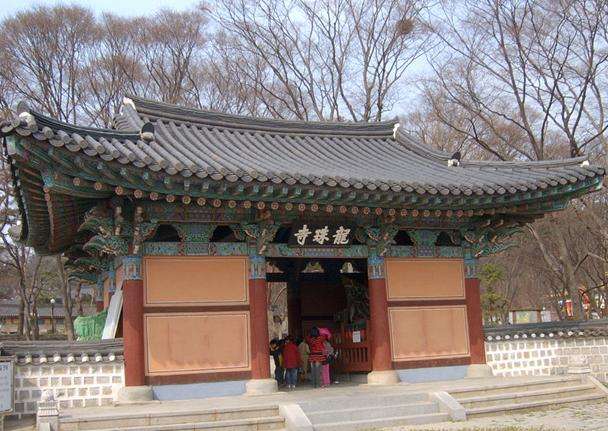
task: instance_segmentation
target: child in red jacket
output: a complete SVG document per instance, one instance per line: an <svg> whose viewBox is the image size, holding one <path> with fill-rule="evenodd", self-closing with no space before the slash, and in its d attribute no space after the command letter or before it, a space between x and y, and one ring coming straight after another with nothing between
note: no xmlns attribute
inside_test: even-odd
<svg viewBox="0 0 608 431"><path fill-rule="evenodd" d="M287 389L294 389L296 386L298 369L300 365L299 356L299 352L297 346L290 335L285 338L285 343L283 347L283 364L286 371L286 376L285 374Z"/></svg>

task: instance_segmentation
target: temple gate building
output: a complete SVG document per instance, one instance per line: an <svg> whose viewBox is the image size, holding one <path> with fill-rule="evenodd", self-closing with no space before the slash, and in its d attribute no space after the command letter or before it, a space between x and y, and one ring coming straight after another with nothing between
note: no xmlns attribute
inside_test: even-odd
<svg viewBox="0 0 608 431"><path fill-rule="evenodd" d="M112 292L121 289L123 294L122 331L127 387L209 382L245 382L248 393L269 391L277 387L270 378L268 347L268 282L287 282L289 331L301 336L313 325L333 326L338 334L344 369L368 373L369 383L395 383L405 370L468 366L470 375L485 368L479 286L475 271L476 258L509 247L508 237L543 214L563 209L569 200L601 188L604 170L580 158L561 161L527 162L466 161L421 145L394 120L378 123L327 123L261 119L190 109L133 97L126 99L110 130L68 125L35 112L20 103L17 117L1 124L0 134L9 160L22 221L21 240L41 254L66 253L70 277L99 284L99 302L107 307Z"/></svg>

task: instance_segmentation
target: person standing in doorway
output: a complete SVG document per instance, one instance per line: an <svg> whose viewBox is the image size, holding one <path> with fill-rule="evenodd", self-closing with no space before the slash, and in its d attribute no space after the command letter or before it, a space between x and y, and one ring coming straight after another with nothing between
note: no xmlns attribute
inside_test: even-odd
<svg viewBox="0 0 608 431"><path fill-rule="evenodd" d="M321 386L321 370L323 362L325 362L324 346L325 336L321 336L317 327L313 327L310 332L310 334L307 338L307 342L310 348L309 361L311 369L312 383L314 388L317 388Z"/></svg>
<svg viewBox="0 0 608 431"><path fill-rule="evenodd" d="M285 376L286 384L288 389L295 389L297 381L298 369L299 365L300 365L298 348L294 342L292 336L286 336L283 348L283 363L285 370Z"/></svg>
<svg viewBox="0 0 608 431"><path fill-rule="evenodd" d="M308 376L309 364L308 360L310 352L310 348L308 344L303 340L299 340L298 347L299 354L301 367L302 379L303 381L308 380Z"/></svg>
<svg viewBox="0 0 608 431"><path fill-rule="evenodd" d="M330 363L333 359L334 349L330 342L326 338L324 341L324 350L325 360L322 366L322 383L324 387L331 385L330 370Z"/></svg>
<svg viewBox="0 0 608 431"><path fill-rule="evenodd" d="M275 366L275 371L274 373L278 386L281 386L283 383L283 377L284 371L283 373L282 359L283 361L282 354L281 342L276 338L270 341L270 354L273 358Z"/></svg>

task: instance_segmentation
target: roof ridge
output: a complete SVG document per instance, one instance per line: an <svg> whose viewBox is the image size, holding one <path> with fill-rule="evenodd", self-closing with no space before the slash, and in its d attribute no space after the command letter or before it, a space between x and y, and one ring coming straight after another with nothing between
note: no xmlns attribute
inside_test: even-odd
<svg viewBox="0 0 608 431"><path fill-rule="evenodd" d="M495 161L473 160L465 160L461 162L463 166L469 166L473 167L477 166L486 167L507 167L511 166L516 167L533 167L537 168L548 167L572 166L589 160L588 156L585 155L576 157L564 159L532 160L517 160Z"/></svg>
<svg viewBox="0 0 608 431"><path fill-rule="evenodd" d="M114 137L122 139L139 139L140 130L134 130L130 131L107 128L101 128L90 126L83 126L71 124L48 116L36 111L31 111L30 113L35 119L38 130L42 130L43 127L48 127L54 130L60 130L67 133L85 134L90 136L109 137Z"/></svg>
<svg viewBox="0 0 608 431"><path fill-rule="evenodd" d="M144 116L153 119L220 127L257 131L283 133L359 135L392 136L394 124L399 122L398 117L380 122L359 122L313 121L278 119L248 116L226 113L220 111L190 108L168 103L150 100L138 96L130 95L125 97L124 104L133 106L140 117Z"/></svg>
<svg viewBox="0 0 608 431"><path fill-rule="evenodd" d="M485 167L534 167L538 168L547 167L552 167L573 166L589 160L587 155L564 159L532 160L502 160L498 161L488 160L461 160L460 165L464 167L474 167L478 166ZM396 132L396 140L410 150L421 156L445 162L452 157L449 153L439 150L424 144L414 138L411 134L400 127Z"/></svg>

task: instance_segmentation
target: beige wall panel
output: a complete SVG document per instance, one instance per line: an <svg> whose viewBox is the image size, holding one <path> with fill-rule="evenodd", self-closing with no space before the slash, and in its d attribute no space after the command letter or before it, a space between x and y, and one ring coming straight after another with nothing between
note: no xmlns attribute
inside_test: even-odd
<svg viewBox="0 0 608 431"><path fill-rule="evenodd" d="M462 259L414 259L386 258L387 300L447 299L461 299L465 297L464 280L464 263Z"/></svg>
<svg viewBox="0 0 608 431"><path fill-rule="evenodd" d="M148 314L144 315L146 356L146 375L164 375L235 371L246 371L250 369L249 312L215 312Z"/></svg>
<svg viewBox="0 0 608 431"><path fill-rule="evenodd" d="M433 359L469 356L469 344L466 305L456 305L454 306L401 307L389 307L389 318L393 361L399 361Z"/></svg>
<svg viewBox="0 0 608 431"><path fill-rule="evenodd" d="M144 277L145 305L225 305L246 304L248 300L248 262L247 257L211 257L203 256L159 257L144 257Z"/></svg>

